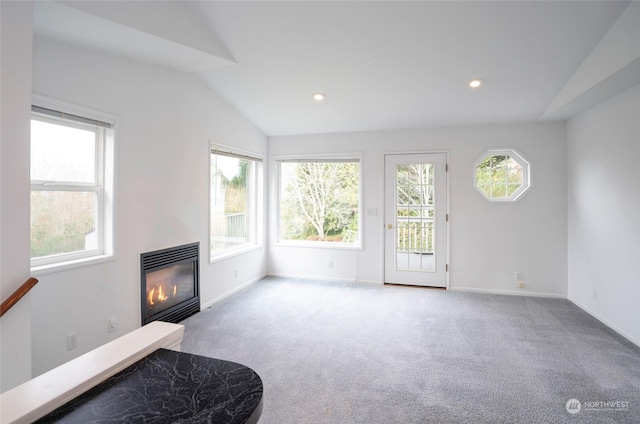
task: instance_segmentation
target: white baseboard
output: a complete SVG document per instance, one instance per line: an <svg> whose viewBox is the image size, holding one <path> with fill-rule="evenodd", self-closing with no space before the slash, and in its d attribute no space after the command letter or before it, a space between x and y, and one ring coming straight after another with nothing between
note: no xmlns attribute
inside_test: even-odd
<svg viewBox="0 0 640 424"><path fill-rule="evenodd" d="M234 289L203 304L202 304L200 309L203 310L210 307L215 304L240 291L262 279L266 277L266 275L263 275L252 279L247 282L242 284Z"/></svg>
<svg viewBox="0 0 640 424"><path fill-rule="evenodd" d="M374 285L383 286L384 284L382 281L370 280L355 279L354 282L360 284Z"/></svg>
<svg viewBox="0 0 640 424"><path fill-rule="evenodd" d="M519 291L509 290L483 289L479 288L457 287L450 287L449 290L454 291L460 291L477 293L494 294L517 296L537 297L552 298L563 299L567 299L567 296L565 295L550 293L544 293L527 291L517 290Z"/></svg>
<svg viewBox="0 0 640 424"><path fill-rule="evenodd" d="M567 297L568 300L593 317L632 343L639 347L640 347L640 341L614 325L609 322L601 316L593 311L574 299Z"/></svg>
<svg viewBox="0 0 640 424"><path fill-rule="evenodd" d="M487 289L464 287L451 287L447 290L465 292L517 296L540 297L544 298L567 299L581 309L640 348L640 341L628 334L577 301L565 295L552 293L544 293L527 291L523 291ZM341 282L374 285L384 285L379 281L321 277L316 277L307 275L303 275L280 273L269 273L265 275L257 277L226 293L212 300L201 306L201 309L205 309L266 277L295 278L304 280L327 281Z"/></svg>
<svg viewBox="0 0 640 424"><path fill-rule="evenodd" d="M346 278L336 278L321 276L311 276L307 274L300 274L278 273L269 273L268 276L271 277L287 278L304 280L321 281L344 282L354 282L354 280Z"/></svg>
<svg viewBox="0 0 640 424"><path fill-rule="evenodd" d="M379 281L368 280L364 280L352 278L338 278L322 276L310 276L306 274L301 274L273 273L269 273L267 277L272 277L287 278L305 280L318 281L335 282L350 283L367 284L382 285L383 283Z"/></svg>

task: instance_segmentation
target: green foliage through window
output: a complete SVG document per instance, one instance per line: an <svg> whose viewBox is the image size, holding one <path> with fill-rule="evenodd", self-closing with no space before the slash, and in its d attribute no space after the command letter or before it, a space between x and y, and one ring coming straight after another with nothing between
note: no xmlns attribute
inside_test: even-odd
<svg viewBox="0 0 640 424"><path fill-rule="evenodd" d="M475 171L475 182L476 188L490 200L501 200L506 201L515 199L529 187L528 175L529 169L529 163L513 151L506 151L488 155L478 162Z"/></svg>
<svg viewBox="0 0 640 424"><path fill-rule="evenodd" d="M31 257L35 258L71 252L78 252L90 248L97 248L96 229L97 201L95 193L89 192L31 191Z"/></svg>
<svg viewBox="0 0 640 424"><path fill-rule="evenodd" d="M228 153L223 153L213 150L211 154L211 189L210 244L210 252L211 256L257 244L258 207L259 209L261 170L261 161Z"/></svg>
<svg viewBox="0 0 640 424"><path fill-rule="evenodd" d="M57 117L56 111L43 112L34 112L31 123L31 154L30 245L32 266L49 265L106 254L105 233L106 219L104 170L113 166L106 163L105 146L108 131L112 134L110 124L103 123L89 124L75 120Z"/></svg>
<svg viewBox="0 0 640 424"><path fill-rule="evenodd" d="M324 162L320 161L312 161L280 162L280 239L357 244L359 229L359 161L328 161Z"/></svg>

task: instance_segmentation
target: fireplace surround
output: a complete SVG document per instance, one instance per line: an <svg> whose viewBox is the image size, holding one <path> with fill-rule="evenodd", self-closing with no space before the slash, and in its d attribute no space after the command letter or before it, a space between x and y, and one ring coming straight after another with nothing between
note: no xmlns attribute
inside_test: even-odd
<svg viewBox="0 0 640 424"><path fill-rule="evenodd" d="M167 322L176 323L200 311L199 286L199 242L195 242L165 249L142 253L140 257L141 269L141 319L142 325L158 320Z"/></svg>

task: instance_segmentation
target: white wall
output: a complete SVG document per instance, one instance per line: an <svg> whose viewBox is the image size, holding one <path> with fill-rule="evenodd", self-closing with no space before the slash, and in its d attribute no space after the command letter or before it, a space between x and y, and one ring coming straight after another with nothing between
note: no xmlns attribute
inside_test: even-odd
<svg viewBox="0 0 640 424"><path fill-rule="evenodd" d="M140 293L139 255L143 252L199 241L201 246L200 271L202 304L206 304L249 282L264 276L266 271L266 255L263 249L210 265L208 260L209 140L266 155L266 137L217 95L191 75L68 46L46 39L36 38L34 42L33 89L35 93L118 116L116 147L116 259L107 263L39 276L40 282L32 297L33 325L33 370L36 375L140 326ZM79 349L66 351L66 334L77 331ZM111 316L118 319L119 331L109 334L107 324ZM241 271L238 277L233 276L235 267Z"/></svg>
<svg viewBox="0 0 640 424"><path fill-rule="evenodd" d="M640 87L636 87L571 119L567 125L568 155L568 298L640 346L640 169L638 162L640 155Z"/></svg>
<svg viewBox="0 0 640 424"><path fill-rule="evenodd" d="M566 296L566 261L566 148L564 123L499 125L447 128L427 130L275 137L269 138L269 147L271 182L269 212L274 216L276 209L275 167L272 157L284 154L338 152L363 152L364 208L377 208L378 216L364 216L363 249L359 251L313 248L296 248L277 245L274 221L270 223L269 235L271 243L268 264L268 273L280 275L301 275L381 283L383 279L383 175L384 153L449 150L451 239L450 288L457 289ZM473 163L487 148L505 148L514 147L531 161L533 188L515 204L497 204L488 202L473 186ZM515 274L516 270L524 274L525 289L516 289ZM334 261L334 268L328 269L328 261Z"/></svg>
<svg viewBox="0 0 640 424"><path fill-rule="evenodd" d="M0 5L1 73L1 93L0 208L0 298L5 301L30 276L29 261L29 152L32 28L32 4L28 2L13 2L1 1ZM31 293L27 295L0 319L1 352L0 391L5 391L31 377Z"/></svg>

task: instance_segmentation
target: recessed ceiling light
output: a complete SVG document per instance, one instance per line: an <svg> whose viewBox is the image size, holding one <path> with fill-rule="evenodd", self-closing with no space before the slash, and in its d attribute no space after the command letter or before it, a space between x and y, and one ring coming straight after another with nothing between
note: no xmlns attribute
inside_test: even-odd
<svg viewBox="0 0 640 424"><path fill-rule="evenodd" d="M478 88L482 85L484 81L481 79L474 79L470 81L468 85L472 88Z"/></svg>
<svg viewBox="0 0 640 424"><path fill-rule="evenodd" d="M324 100L326 97L327 96L323 93L318 92L313 94L313 98L314 100L319 102Z"/></svg>

